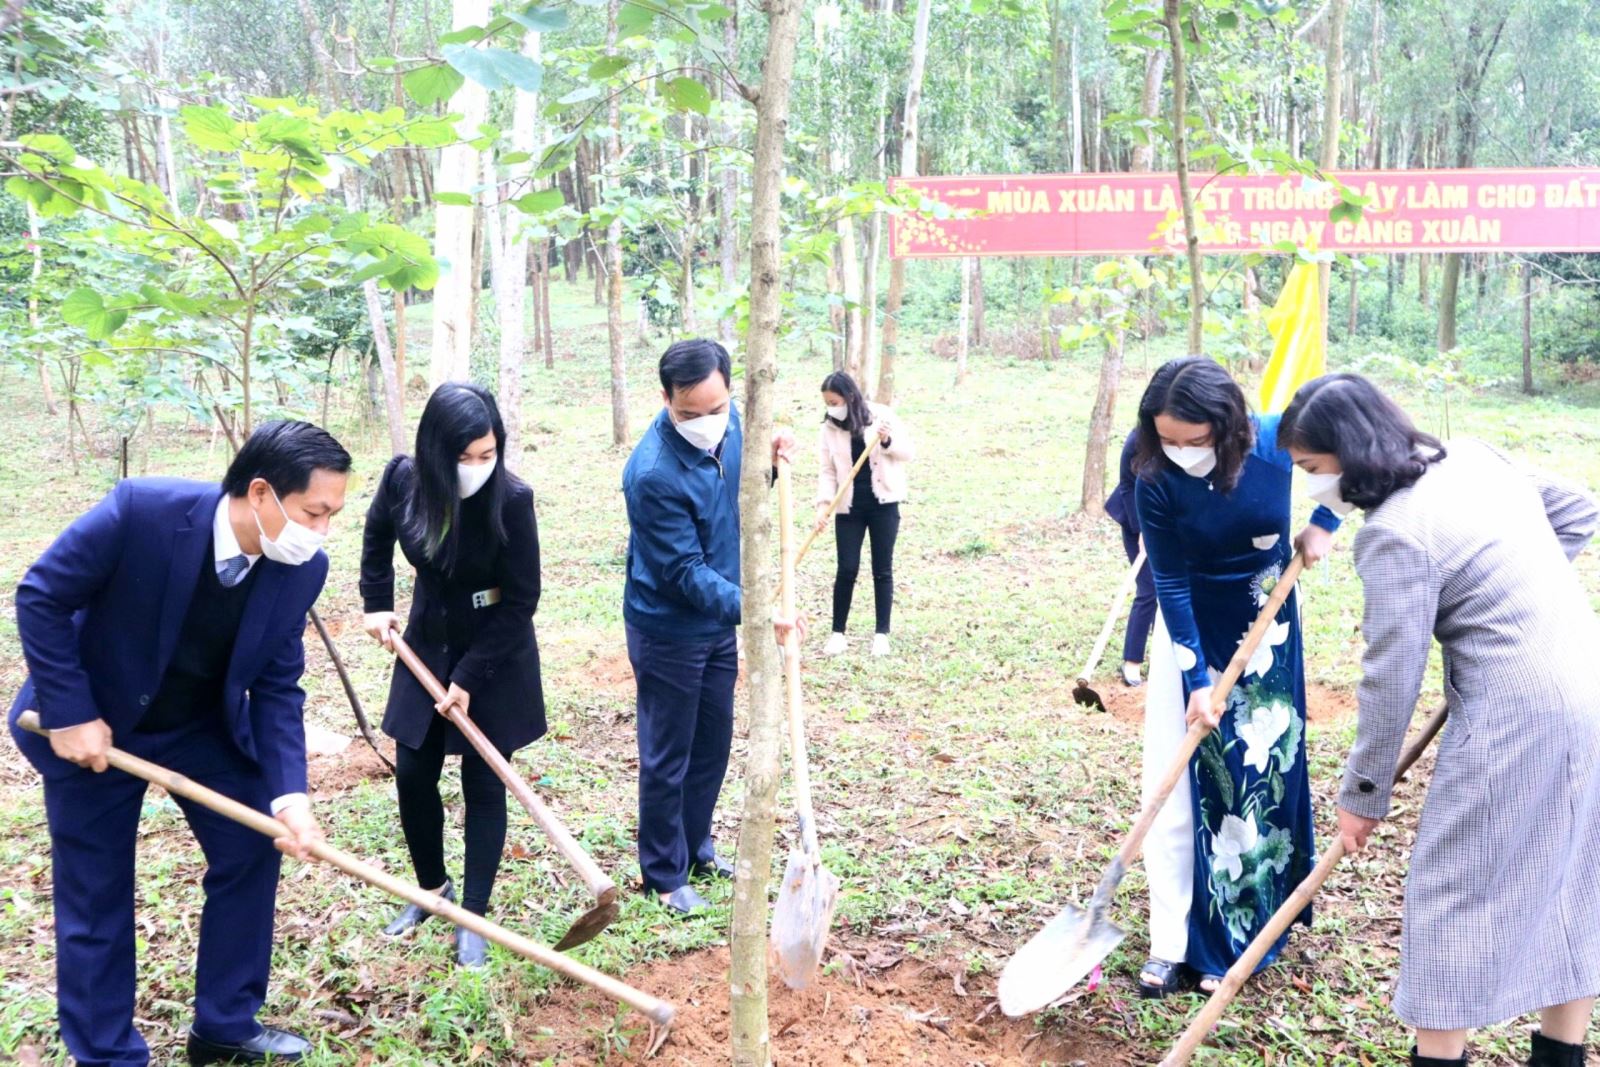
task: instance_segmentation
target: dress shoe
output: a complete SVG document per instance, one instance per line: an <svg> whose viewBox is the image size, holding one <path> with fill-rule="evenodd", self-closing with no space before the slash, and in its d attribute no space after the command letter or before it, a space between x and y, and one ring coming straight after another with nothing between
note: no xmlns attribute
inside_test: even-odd
<svg viewBox="0 0 1600 1067"><path fill-rule="evenodd" d="M479 969L485 966L487 961L487 942L481 935L462 927L456 927L456 957L458 966L465 969Z"/></svg>
<svg viewBox="0 0 1600 1067"><path fill-rule="evenodd" d="M668 909L682 916L690 916L701 912L709 908L709 903L691 886L686 885L665 894L657 894L657 899Z"/></svg>
<svg viewBox="0 0 1600 1067"><path fill-rule="evenodd" d="M398 937L410 932L431 917L431 913L414 904L408 904L391 923L384 928L383 932L386 936ZM448 902L456 902L452 881L447 880L443 889L437 894Z"/></svg>
<svg viewBox="0 0 1600 1067"><path fill-rule="evenodd" d="M227 1063L298 1062L310 1048L309 1042L296 1034L270 1027L263 1027L260 1033L246 1041L235 1043L214 1042L201 1037L191 1028L188 1033L186 1050L188 1062L193 1067L210 1064Z"/></svg>
<svg viewBox="0 0 1600 1067"><path fill-rule="evenodd" d="M690 877L702 877L723 880L732 880L736 874L733 865L714 855L710 861L695 861L690 865Z"/></svg>

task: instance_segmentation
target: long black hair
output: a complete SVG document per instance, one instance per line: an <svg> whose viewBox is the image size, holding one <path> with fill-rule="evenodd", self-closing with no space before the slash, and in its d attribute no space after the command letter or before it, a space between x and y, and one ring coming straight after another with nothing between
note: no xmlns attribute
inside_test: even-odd
<svg viewBox="0 0 1600 1067"><path fill-rule="evenodd" d="M412 464L414 477L404 519L408 532L422 543L429 559L448 573L455 571L462 502L459 496L457 466L460 456L472 442L492 432L497 448L495 468L486 484L474 496L487 498L487 520L492 535L502 545L508 540L502 513L509 497L521 483L505 468L505 430L495 399L489 391L471 383L446 382L432 393L419 420Z"/></svg>
<svg viewBox="0 0 1600 1067"><path fill-rule="evenodd" d="M843 398L847 409L847 419L840 421L825 413L823 420L849 432L853 437L861 437L873 420L871 411L863 394L852 376L844 371L837 371L830 374L823 380L820 391L824 393L833 393Z"/></svg>
<svg viewBox="0 0 1600 1067"><path fill-rule="evenodd" d="M1379 506L1392 494L1417 482L1432 464L1446 456L1441 440L1416 428L1408 414L1366 378L1352 373L1335 373L1315 379L1300 388L1279 422L1278 447L1336 455L1341 467L1340 494L1345 501L1368 511Z"/></svg>
<svg viewBox="0 0 1600 1067"><path fill-rule="evenodd" d="M1184 422L1209 425L1217 463L1210 477L1215 488L1228 493L1237 483L1245 461L1255 443L1255 432L1243 391L1223 367L1207 357L1191 356L1170 360L1155 372L1141 399L1138 410L1139 425L1134 470L1144 477L1152 477L1167 466L1177 469L1164 454L1154 418L1164 414Z"/></svg>

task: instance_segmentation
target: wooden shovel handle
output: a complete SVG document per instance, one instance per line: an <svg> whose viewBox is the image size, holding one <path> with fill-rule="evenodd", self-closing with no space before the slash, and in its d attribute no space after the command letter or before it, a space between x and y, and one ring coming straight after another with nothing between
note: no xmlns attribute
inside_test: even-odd
<svg viewBox="0 0 1600 1067"><path fill-rule="evenodd" d="M1304 567L1304 557L1297 553L1283 572L1257 618L1245 636L1224 672L1212 689L1212 707L1219 712L1226 708L1231 692L1261 641L1289 596ZM1131 866L1148 831L1178 782L1187 772L1190 759L1211 728L1207 723L1199 722L1190 727L1160 784L1127 836L1118 856L1124 869Z"/></svg>
<svg viewBox="0 0 1600 1067"><path fill-rule="evenodd" d="M800 670L800 641L797 628L791 627L786 636L783 648L787 699L789 739L796 805L803 852L813 862L818 862L820 854L810 790ZM790 464L779 458L777 487L781 554L780 611L785 618L794 620L796 609L795 569L797 560L793 544L793 500Z"/></svg>
<svg viewBox="0 0 1600 1067"><path fill-rule="evenodd" d="M1105 650L1124 603L1136 583L1140 571L1146 562L1146 554L1142 546L1109 605L1106 619L1090 654L1079 674L1078 680L1080 685L1086 685Z"/></svg>
<svg viewBox="0 0 1600 1067"><path fill-rule="evenodd" d="M465 713L453 705L447 717L459 730L551 840L555 847L580 876L599 904L609 904L616 899L618 892L615 882L603 872L562 823ZM447 691L398 632L391 632L390 636L395 653L437 703L444 700Z"/></svg>
<svg viewBox="0 0 1600 1067"><path fill-rule="evenodd" d="M852 467L850 478L838 490L823 517L819 519L795 555L794 562L796 568L822 530L821 525L836 512L847 492L851 490L855 477L866 463L882 439L875 434L872 441L868 442L861 456Z"/></svg>
<svg viewBox="0 0 1600 1067"><path fill-rule="evenodd" d="M1302 912L1345 854L1342 838L1337 836L1325 850L1313 870L1293 891L1229 970L1223 980L1162 1061L1160 1067L1179 1067L1188 1061L1250 977L1269 949ZM1397 764L1396 781L1402 779L1445 724L1448 708L1443 706L1429 718L1413 741L1403 752Z"/></svg>
<svg viewBox="0 0 1600 1067"><path fill-rule="evenodd" d="M310 847L315 858L499 945L542 966L587 985L631 1007L662 1026L670 1025L676 1009L669 1003L641 991L535 941L515 933L423 889L368 864L324 841ZM168 792L188 799L272 839L289 835L288 829L278 820L203 786L185 776L112 747L107 754L108 763L119 770L165 788ZM50 732L42 727L36 712L24 711L17 725L47 738Z"/></svg>

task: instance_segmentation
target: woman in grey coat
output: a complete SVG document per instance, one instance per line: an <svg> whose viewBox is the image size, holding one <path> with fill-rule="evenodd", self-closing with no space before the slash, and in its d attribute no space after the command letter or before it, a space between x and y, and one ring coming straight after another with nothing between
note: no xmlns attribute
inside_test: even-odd
<svg viewBox="0 0 1600 1067"><path fill-rule="evenodd" d="M1442 646L1449 716L1414 846L1406 885L1401 969L1393 1009L1418 1035L1411 1063L1438 1067L1463 1063L1470 1029L1540 1011L1530 1064L1565 1067L1584 1063L1583 1042L1600 979L1600 626L1570 562L1595 534L1599 512L1587 493L1547 475L1521 468L1478 441L1453 441L1447 450L1364 378L1335 373L1301 388L1280 423L1279 442L1312 477L1312 496L1336 510L1364 509L1367 521L1355 540L1356 565L1364 585L1364 653L1357 734L1339 796L1340 834L1353 852L1389 810L1394 768L1421 689L1433 638Z"/></svg>

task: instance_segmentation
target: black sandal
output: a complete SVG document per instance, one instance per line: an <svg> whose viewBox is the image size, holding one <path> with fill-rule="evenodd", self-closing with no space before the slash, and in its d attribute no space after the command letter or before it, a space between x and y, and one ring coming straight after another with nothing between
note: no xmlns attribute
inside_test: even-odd
<svg viewBox="0 0 1600 1067"><path fill-rule="evenodd" d="M1141 968L1137 987L1141 999L1160 999L1170 995L1184 992L1192 986L1193 974L1182 962L1168 962L1151 956ZM1155 984L1145 981L1144 977L1146 973L1158 976L1161 980Z"/></svg>
<svg viewBox="0 0 1600 1067"><path fill-rule="evenodd" d="M1210 974L1199 974L1196 979L1195 986L1198 991L1208 996L1215 992L1225 980L1225 976ZM1214 983L1210 989L1206 989L1206 983Z"/></svg>

